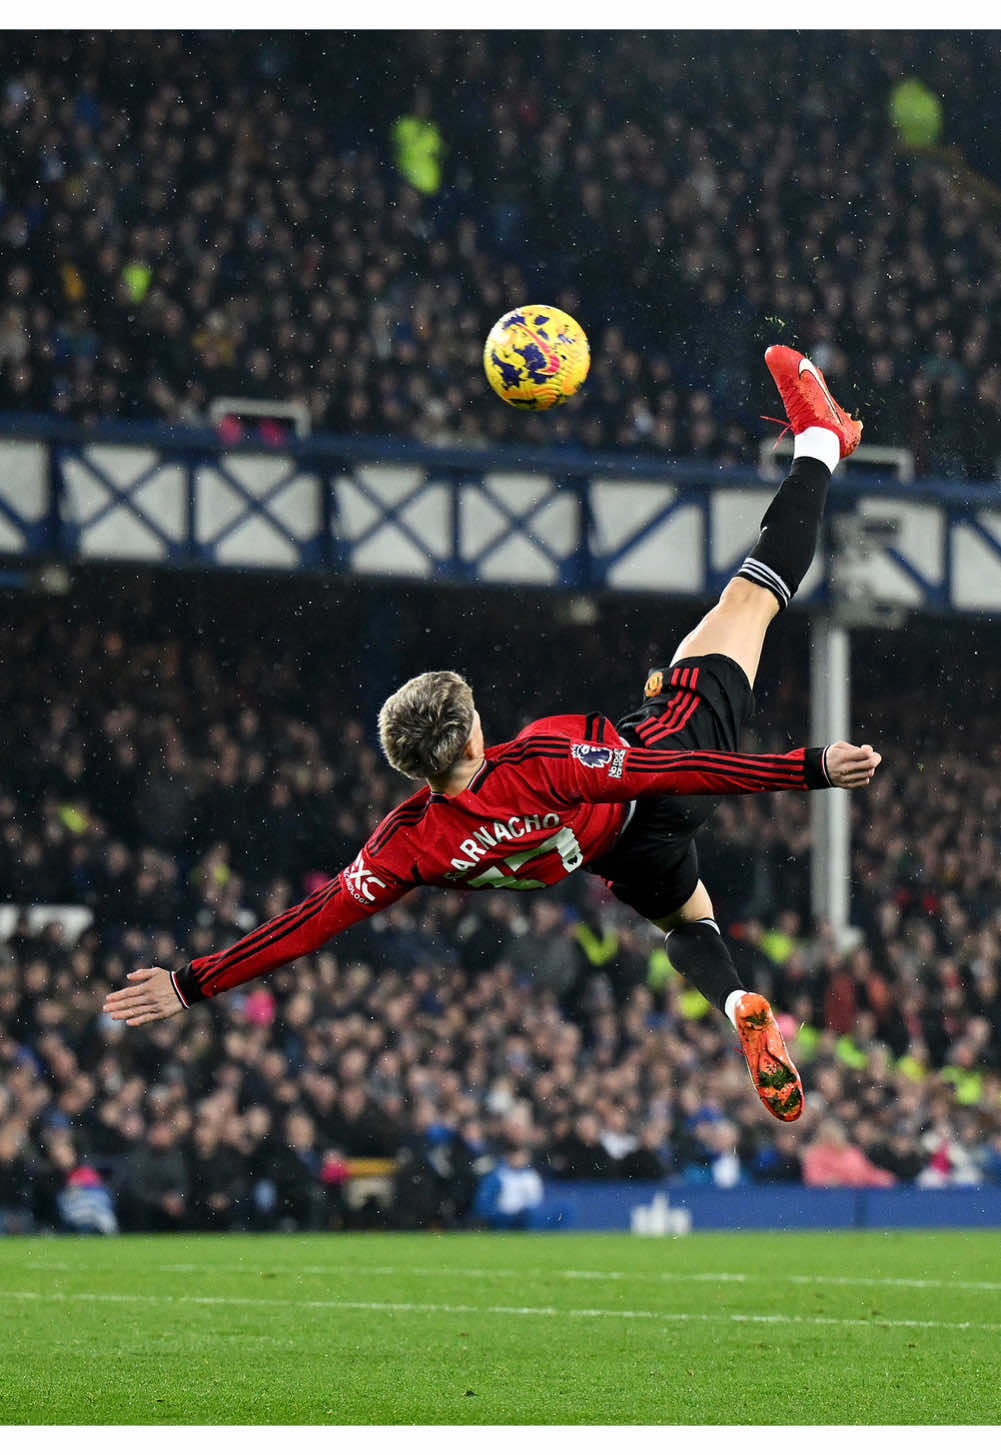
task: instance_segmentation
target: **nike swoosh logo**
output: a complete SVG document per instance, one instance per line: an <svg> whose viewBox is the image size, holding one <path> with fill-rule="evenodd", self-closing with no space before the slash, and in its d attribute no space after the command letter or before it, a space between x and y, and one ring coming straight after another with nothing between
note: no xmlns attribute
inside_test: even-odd
<svg viewBox="0 0 1001 1455"><path fill-rule="evenodd" d="M812 375L821 389L830 407L835 418L840 424L841 418L841 411L834 401L818 371L809 359L803 357L800 362L798 371L800 378L805 371Z"/></svg>

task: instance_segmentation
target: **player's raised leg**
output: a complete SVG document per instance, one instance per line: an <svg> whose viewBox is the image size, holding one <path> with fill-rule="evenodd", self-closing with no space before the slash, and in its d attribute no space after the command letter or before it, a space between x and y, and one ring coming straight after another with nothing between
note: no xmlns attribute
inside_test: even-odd
<svg viewBox="0 0 1001 1455"><path fill-rule="evenodd" d="M734 578L727 585L717 603L679 645L672 661L720 653L739 663L753 688L767 626L794 595L813 560L832 473L839 461L852 453L860 442L862 426L836 404L820 371L798 351L779 344L768 349L764 357L782 398L794 436L794 457L792 467L762 518L760 535Z"/></svg>
<svg viewBox="0 0 1001 1455"><path fill-rule="evenodd" d="M839 461L857 449L862 427L836 404L820 371L797 350L775 345L766 352L766 361L781 395L795 437L792 468L765 513L756 543L717 603L679 645L672 662L720 653L741 666L753 688L768 625L793 597L814 558L831 476ZM761 1101L772 1115L787 1122L799 1118L804 1104L802 1084L767 999L743 987L718 927L709 895L701 879L690 899L669 917L654 922L667 933L667 951L676 969L729 1017L736 1029L751 1078Z"/></svg>
<svg viewBox="0 0 1001 1455"><path fill-rule="evenodd" d="M712 902L704 885L700 880L693 896L675 914L654 923L667 934L666 947L673 967L729 1018L736 1031L753 1085L766 1109L779 1120L794 1121L801 1115L804 1104L803 1085L767 999L743 986L715 920Z"/></svg>

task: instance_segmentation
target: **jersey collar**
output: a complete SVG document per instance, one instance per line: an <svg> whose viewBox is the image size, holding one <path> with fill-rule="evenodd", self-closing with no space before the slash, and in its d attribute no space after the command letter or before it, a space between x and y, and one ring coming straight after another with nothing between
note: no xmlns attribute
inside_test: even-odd
<svg viewBox="0 0 1001 1455"><path fill-rule="evenodd" d="M465 794L476 790L477 785L481 783L484 776L490 765L485 758L483 763L474 776L460 794L451 796L432 790L429 797L432 802L440 802L453 803L461 800Z"/></svg>

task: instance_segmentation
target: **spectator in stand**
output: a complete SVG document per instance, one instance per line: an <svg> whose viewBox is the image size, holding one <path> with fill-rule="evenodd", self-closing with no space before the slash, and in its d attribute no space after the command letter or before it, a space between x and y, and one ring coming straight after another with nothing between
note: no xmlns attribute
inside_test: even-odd
<svg viewBox="0 0 1001 1455"><path fill-rule="evenodd" d="M0 1121L0 1234L28 1233L34 1230L36 1210L39 1198L39 1170L31 1157L27 1125L23 1122L5 1116ZM0 1101L4 1095L0 1089Z"/></svg>
<svg viewBox="0 0 1001 1455"><path fill-rule="evenodd" d="M532 1166L528 1147L515 1145L502 1150L495 1166L479 1183L473 1211L491 1229L505 1231L529 1229L542 1226L541 1207L544 1195L543 1181L538 1171Z"/></svg>
<svg viewBox="0 0 1001 1455"><path fill-rule="evenodd" d="M212 948L293 902L394 801L359 723L341 716L336 696L306 686L316 675L294 582L247 597L233 583L191 585L79 581L71 604L17 598L0 627L6 672L0 684L0 855L8 893L21 895L25 842L35 843L32 874L95 916L89 925L40 926L18 914L0 956L0 1205L13 1196L14 1226L62 1226L49 1196L54 1131L68 1125L75 1157L104 1181L121 1227L329 1225L356 1217L344 1200L342 1153L407 1154L390 1219L446 1226L468 1222L477 1179L519 1126L533 1163L557 1175L623 1176L639 1158L673 1178L698 1159L690 1131L707 1109L734 1129L701 1167L733 1151L746 1177L797 1179L804 1130L765 1126L746 1105L746 1071L664 963L658 942L629 928L599 883L571 883L558 913L534 924L540 952L576 955L575 983L561 996L514 969L511 948L528 940L534 902L517 895L411 897L387 926L380 922L184 1023L130 1039L96 1013L104 990L135 964L183 959L179 927L195 922L194 948ZM919 644L893 639L901 670L892 697L873 686L884 641L856 646L856 711L876 736L896 722L897 753L856 818L853 916L858 942L844 945L748 870L765 844L787 878L808 851L808 823L797 805L739 805L724 815L728 856L721 862L725 924L739 927L750 980L769 975L789 1018L812 1117L840 1120L851 1143L901 1181L973 1182L993 1175L987 1151L1001 1128L999 772L992 700L1001 690L988 629L964 622L961 655L947 624L926 623ZM510 735L521 723L502 721L522 677L585 707L576 676L591 633L552 620L551 603L525 595L514 623L507 599L479 600L467 626L453 599L422 598L420 632L462 654L485 653L497 682L498 733ZM665 609L603 602L610 688L629 700L629 643L666 633ZM271 780L287 784L297 804L314 803L293 867L264 863L259 841ZM308 603L318 637L346 643L339 671L352 670L374 598L333 587ZM134 799L168 762L189 811L184 829L135 812ZM774 714L777 747L800 726L806 708L788 686ZM971 705L958 735L934 674L948 660L952 695ZM287 1167L289 1113L306 1110L313 1126ZM406 637L410 597L379 586ZM135 1197L155 1185L176 1211ZM428 1203L409 1179L419 1165Z"/></svg>
<svg viewBox="0 0 1001 1455"><path fill-rule="evenodd" d="M898 1125L891 1129L890 1135L875 1144L869 1151L870 1161L892 1175L898 1183L915 1183L929 1161L927 1152L918 1146L913 1132L904 1125Z"/></svg>
<svg viewBox="0 0 1001 1455"><path fill-rule="evenodd" d="M737 1151L737 1129L733 1123L720 1115L706 1110L697 1118L691 1130L689 1159L682 1168L682 1175L686 1183L727 1188L736 1186L748 1180Z"/></svg>
<svg viewBox="0 0 1001 1455"><path fill-rule="evenodd" d="M578 975L578 954L562 905L554 900L538 897L529 910L530 932L516 940L507 957L520 976L540 990L549 990L560 1000L571 991Z"/></svg>
<svg viewBox="0 0 1001 1455"><path fill-rule="evenodd" d="M598 1118L590 1113L584 1113L555 1142L548 1158L548 1169L552 1175L570 1180L594 1180L611 1178L615 1172L615 1162L602 1143Z"/></svg>
<svg viewBox="0 0 1001 1455"><path fill-rule="evenodd" d="M646 1122L641 1128L637 1145L619 1160L616 1169L616 1176L626 1180L661 1180L669 1174L673 1166L669 1137L669 1123L663 1118Z"/></svg>
<svg viewBox="0 0 1001 1455"><path fill-rule="evenodd" d="M592 85L593 35L435 32L433 58L420 32L395 37L400 80L375 89L387 62L368 36L291 38L274 64L251 35L191 46L184 35L131 33L124 39L97 33L10 36L0 110L7 146L0 238L0 410L44 412L88 424L107 418L203 423L210 400L228 394L305 402L316 427L339 433L394 434L438 444L514 442L691 456L723 465L754 459L761 425L745 401L763 320L802 318L804 346L835 377L850 358L868 371L858 400L871 442L911 447L924 471L994 475L1001 446L996 309L998 244L991 222L997 165L981 133L1000 79L998 55L975 34L913 39L877 34L832 69L824 35L703 36L697 51L676 36L621 33L600 38L602 87ZM487 329L511 302L536 294L581 315L603 363L582 401L542 420L491 403L477 361ZM913 66L946 106L950 142L967 149L970 163L902 150L886 112L894 83ZM807 77L795 115L782 105L777 76Z"/></svg>
<svg viewBox="0 0 1001 1455"><path fill-rule="evenodd" d="M337 1109L332 1112L328 1124L329 1139L350 1157L369 1157L382 1158L391 1157L396 1151L398 1136L379 1109L371 1103L362 1083L346 1085L341 1092ZM359 1060L363 1071L367 1063L363 1054Z"/></svg>
<svg viewBox="0 0 1001 1455"><path fill-rule="evenodd" d="M113 1235L120 1231L111 1194L97 1170L79 1159L69 1130L61 1130L50 1134L46 1146L47 1159L51 1168L45 1193L49 1202L48 1217L62 1232Z"/></svg>
<svg viewBox="0 0 1001 1455"><path fill-rule="evenodd" d="M394 1205L397 1222L404 1227L445 1229L461 1225L470 1215L476 1193L477 1179L473 1169L476 1151L457 1130L452 1115L441 1115L430 1098L422 1098L415 1107L412 1133L403 1139L399 1149Z"/></svg>
<svg viewBox="0 0 1001 1455"><path fill-rule="evenodd" d="M245 1205L247 1192L244 1156L238 1148L226 1143L220 1126L211 1120L202 1120L196 1124L187 1145L187 1169L190 1181L190 1196L188 1206L188 1226L193 1230L229 1230L246 1225L248 1215Z"/></svg>
<svg viewBox="0 0 1001 1455"><path fill-rule="evenodd" d="M934 1120L921 1137L921 1146L928 1156L927 1164L917 1179L918 1185L926 1187L967 1186L980 1184L983 1180L979 1140L979 1127L966 1116L952 1117L944 1099L940 1098L935 1109Z"/></svg>
<svg viewBox="0 0 1001 1455"><path fill-rule="evenodd" d="M803 1179L803 1168L801 1154L802 1135L795 1133L791 1127L778 1128L775 1137L759 1148L751 1164L751 1177L754 1182L769 1184L801 1183Z"/></svg>
<svg viewBox="0 0 1001 1455"><path fill-rule="evenodd" d="M269 1172L275 1188L275 1206L279 1229L311 1231L329 1227L339 1210L340 1202L335 1185L323 1181L324 1157L317 1143L315 1124L312 1118L300 1108L292 1108L285 1118L282 1138L275 1143ZM332 1185L335 1196L328 1195Z"/></svg>
<svg viewBox="0 0 1001 1455"><path fill-rule="evenodd" d="M842 1125L833 1118L826 1118L819 1124L813 1137L803 1150L802 1157L804 1184L813 1187L893 1187L897 1179L892 1173L877 1166L869 1160L859 1147L851 1144Z"/></svg>
<svg viewBox="0 0 1001 1455"><path fill-rule="evenodd" d="M991 1138L989 1143L983 1150L981 1160L985 1181L995 1184L1001 1183L1001 1131Z"/></svg>
<svg viewBox="0 0 1001 1455"><path fill-rule="evenodd" d="M179 1143L179 1132L169 1120L153 1121L142 1141L128 1154L125 1165L122 1193L123 1204L128 1207L127 1222L129 1228L138 1231L168 1231L184 1229L189 1225L189 1174Z"/></svg>

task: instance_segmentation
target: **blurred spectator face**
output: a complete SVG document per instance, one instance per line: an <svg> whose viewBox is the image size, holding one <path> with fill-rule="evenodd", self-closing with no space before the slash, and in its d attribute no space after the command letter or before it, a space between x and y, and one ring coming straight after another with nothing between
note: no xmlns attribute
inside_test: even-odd
<svg viewBox="0 0 1001 1455"><path fill-rule="evenodd" d="M0 1162L10 1163L16 1160L24 1151L27 1145L27 1129L23 1122L17 1121L9 1121L5 1123L0 1122Z"/></svg>
<svg viewBox="0 0 1001 1455"><path fill-rule="evenodd" d="M213 1126L200 1123L195 1127L194 1138L195 1147L200 1158L207 1160L215 1154L219 1147L220 1139L217 1131Z"/></svg>
<svg viewBox="0 0 1001 1455"><path fill-rule="evenodd" d="M272 1127L272 1114L268 1108L260 1105L253 1105L247 1109L244 1120L248 1133L256 1140L262 1140L270 1134Z"/></svg>
<svg viewBox="0 0 1001 1455"><path fill-rule="evenodd" d="M152 1123L147 1133L147 1143L154 1151L159 1152L168 1150L174 1146L177 1139L174 1129L169 1122L161 1121Z"/></svg>
<svg viewBox="0 0 1001 1455"><path fill-rule="evenodd" d="M532 906L532 919L535 932L544 935L555 933L564 923L563 911L557 901L537 897Z"/></svg>
<svg viewBox="0 0 1001 1455"><path fill-rule="evenodd" d="M586 1145L592 1145L599 1141L600 1128L596 1117L589 1113L578 1117L575 1126L575 1132L579 1140Z"/></svg>
<svg viewBox="0 0 1001 1455"><path fill-rule="evenodd" d="M312 1119L303 1112L292 1112L286 1120L286 1134L289 1145L298 1151L312 1150L315 1140L315 1128Z"/></svg>
<svg viewBox="0 0 1001 1455"><path fill-rule="evenodd" d="M839 1122L831 1118L827 1118L818 1125L815 1134L814 1139L818 1144L834 1148L843 1149L849 1144L844 1129Z"/></svg>
<svg viewBox="0 0 1001 1455"><path fill-rule="evenodd" d="M73 1171L77 1163L77 1159L73 1144L72 1137L67 1133L52 1134L47 1140L46 1150L50 1160L57 1169L63 1172Z"/></svg>
<svg viewBox="0 0 1001 1455"><path fill-rule="evenodd" d="M312 1019L314 1013L312 997L306 993L300 993L293 996L286 1007L283 1018L286 1024L296 1029L301 1029L307 1026Z"/></svg>
<svg viewBox="0 0 1001 1455"><path fill-rule="evenodd" d="M338 1068L342 1081L346 1083L359 1081L365 1076L368 1065L368 1058L365 1052L359 1048L352 1048L341 1057Z"/></svg>
<svg viewBox="0 0 1001 1455"><path fill-rule="evenodd" d="M143 1119L136 1111L132 1110L123 1113L118 1121L118 1126L121 1133L128 1141L137 1143L145 1137L146 1129Z"/></svg>
<svg viewBox="0 0 1001 1455"><path fill-rule="evenodd" d="M667 1145L669 1138L669 1124L664 1118L646 1123L642 1128L640 1136L641 1144L646 1150L659 1151Z"/></svg>

